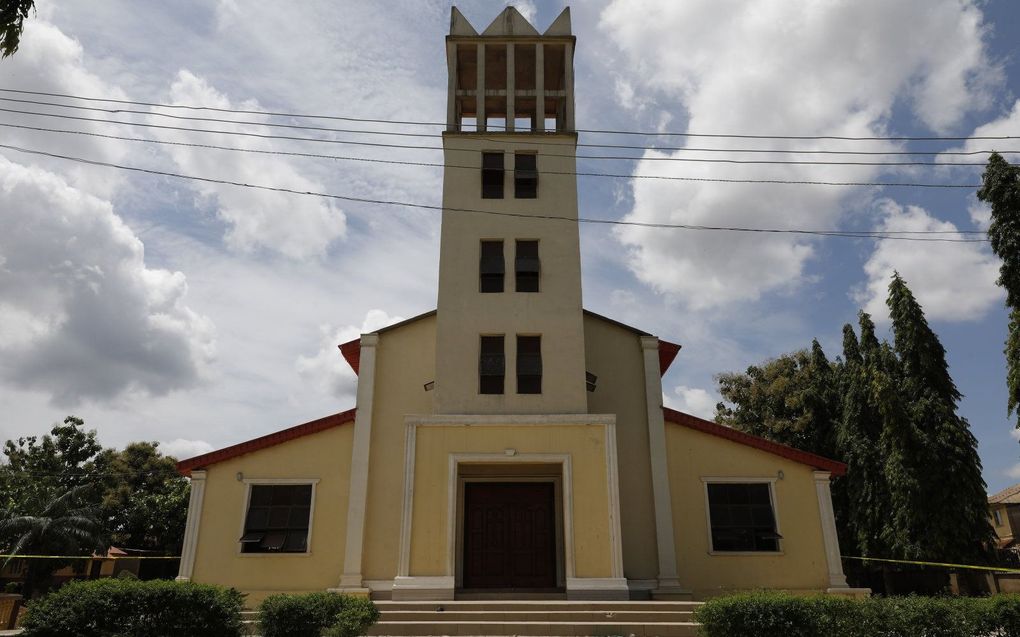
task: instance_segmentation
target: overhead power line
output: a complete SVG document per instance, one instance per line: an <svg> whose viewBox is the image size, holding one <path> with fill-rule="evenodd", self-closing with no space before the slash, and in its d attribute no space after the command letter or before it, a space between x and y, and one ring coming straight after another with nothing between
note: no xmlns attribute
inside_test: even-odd
<svg viewBox="0 0 1020 637"><path fill-rule="evenodd" d="M402 160L371 158L289 151L243 148L227 146L114 135L75 130L55 129L0 122L0 127L31 130L40 132L75 135L152 144L273 156L294 157L420 167L469 170L478 171L481 166ZM629 179L644 179L670 181L685 181L687 177L664 175L630 174L622 174L598 172L572 171L540 170L539 175L574 176L600 178ZM826 165L830 162L812 162L808 161L786 162L724 160L703 160L713 162L739 164L774 164L779 163L805 165ZM892 162L883 164L862 162L858 165L914 165L912 164Z"/></svg>
<svg viewBox="0 0 1020 637"><path fill-rule="evenodd" d="M927 241L962 243L987 242L988 238L957 238L908 236L880 231L852 231L738 227L644 222L582 217L574 218L559 215L520 213L479 209L440 206L301 190L176 173L100 161L4 144L0 147L18 152L78 162L84 164L142 173L210 183L359 203L404 207L446 212L481 214L494 216L550 220L618 226L628 226L652 228L775 234L809 235L830 237L863 238L886 240ZM688 178L694 181L738 181L745 182L748 180L724 180L701 178ZM802 182L782 182L771 180L757 180L752 183L806 183ZM806 182L816 185L830 185L826 182ZM927 231L909 233L913 235L933 233Z"/></svg>
<svg viewBox="0 0 1020 637"><path fill-rule="evenodd" d="M603 129L576 129L579 133L649 136L665 136L691 138L749 139L776 140L821 140L844 141L958 141L981 140L1003 140L1020 139L1020 135L984 136L854 136L832 135L778 135L688 132L638 131ZM218 112L313 119L424 126L446 126L443 122L393 120L373 118L363 118L348 116L279 112L177 104L169 105L150 102L91 97L68 94L0 88L0 92L47 96L87 101L138 105L161 108L211 111Z"/></svg>
<svg viewBox="0 0 1020 637"><path fill-rule="evenodd" d="M70 120L189 132L247 137L262 139L278 139L294 141L419 150L443 150L440 146L418 146L292 136L212 129L202 129L101 119L51 113L42 113L0 108L0 112L32 115ZM984 164L967 162L847 162L764 160L746 160L673 157L644 157L602 156L544 153L545 156L585 159L660 161L720 163L727 164L809 165L871 166L875 165L912 166L920 165L979 166ZM851 185L906 186L925 188L971 188L976 186L964 184L877 182L873 183L855 182L782 181L770 180L735 180L719 179L723 182L766 183L803 183L825 185ZM571 172L566 174L631 178L646 178L684 180L695 180L690 178L663 176L614 175L602 173L587 173ZM20 127L43 131L76 133L41 127L31 127L22 125ZM142 141L135 138L120 138L116 136L105 136L111 138L132 141ZM9 126L20 126L11 124L3 124Z"/></svg>

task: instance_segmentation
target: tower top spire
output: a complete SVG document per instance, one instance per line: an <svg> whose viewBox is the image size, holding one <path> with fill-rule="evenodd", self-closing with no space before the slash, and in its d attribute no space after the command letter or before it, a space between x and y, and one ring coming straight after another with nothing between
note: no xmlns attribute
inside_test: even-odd
<svg viewBox="0 0 1020 637"><path fill-rule="evenodd" d="M542 34L514 6L508 6L480 33L455 6L451 8L450 32L447 38L447 53L449 74L447 132L452 133L498 132L515 133L574 132L573 57L574 37L571 32L570 9L566 7Z"/></svg>

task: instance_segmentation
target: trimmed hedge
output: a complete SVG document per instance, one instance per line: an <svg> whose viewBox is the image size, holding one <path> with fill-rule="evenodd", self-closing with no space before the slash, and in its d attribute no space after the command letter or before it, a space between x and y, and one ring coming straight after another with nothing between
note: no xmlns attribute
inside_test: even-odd
<svg viewBox="0 0 1020 637"><path fill-rule="evenodd" d="M984 637L990 635L1001 637L1020 637L1020 595L998 595L986 598L944 597L875 597L863 599L851 599L833 596L796 596L775 592L758 592L734 595L710 600L696 612L696 620L702 624L701 633L703 637L842 637Z"/></svg>
<svg viewBox="0 0 1020 637"><path fill-rule="evenodd" d="M303 594L278 594L267 597L259 607L259 620L262 637L353 637L361 634L379 619L379 612L370 599L325 592L314 592Z"/></svg>
<svg viewBox="0 0 1020 637"><path fill-rule="evenodd" d="M241 613L244 596L236 590L210 585L159 580L143 581L124 579L101 579L74 582L30 603L23 624L25 637L239 637L242 633Z"/></svg>

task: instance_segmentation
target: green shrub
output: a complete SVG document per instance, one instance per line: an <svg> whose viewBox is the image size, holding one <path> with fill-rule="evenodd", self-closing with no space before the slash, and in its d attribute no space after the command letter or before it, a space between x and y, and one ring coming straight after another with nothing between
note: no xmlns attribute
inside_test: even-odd
<svg viewBox="0 0 1020 637"><path fill-rule="evenodd" d="M378 620L379 614L374 604L367 599L325 592L316 592L304 594L278 594L267 597L259 607L259 623L263 637L319 637L325 633L330 637L349 637L361 634Z"/></svg>
<svg viewBox="0 0 1020 637"><path fill-rule="evenodd" d="M1001 637L1020 637L1020 596L1000 595L988 598L932 597L908 596L857 600L831 596L797 596L773 592L759 592L735 595L711 600L697 611L696 618L702 625L701 634L705 637L776 637L783 635L798 637L983 637L990 635Z"/></svg>
<svg viewBox="0 0 1020 637"><path fill-rule="evenodd" d="M24 621L25 637L239 637L242 631L240 613L243 607L243 595L238 591L217 586L160 580L144 581L125 579L102 579L98 580L73 582L31 603Z"/></svg>

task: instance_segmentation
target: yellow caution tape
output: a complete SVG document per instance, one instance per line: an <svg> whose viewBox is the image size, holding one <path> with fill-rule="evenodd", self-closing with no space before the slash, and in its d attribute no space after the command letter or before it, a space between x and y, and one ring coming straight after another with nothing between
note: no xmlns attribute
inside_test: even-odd
<svg viewBox="0 0 1020 637"><path fill-rule="evenodd" d="M1013 573L1020 574L1020 569L1016 569L997 567L982 566L920 561L900 560L895 559L869 558L853 556L841 556L845 559L903 564L946 567L955 568L977 570L989 571L1001 573Z"/></svg>
<svg viewBox="0 0 1020 637"><path fill-rule="evenodd" d="M180 556L88 556L32 555L10 554L0 554L0 559L66 559L75 560L79 559L98 560L139 559L157 560L180 559Z"/></svg>

